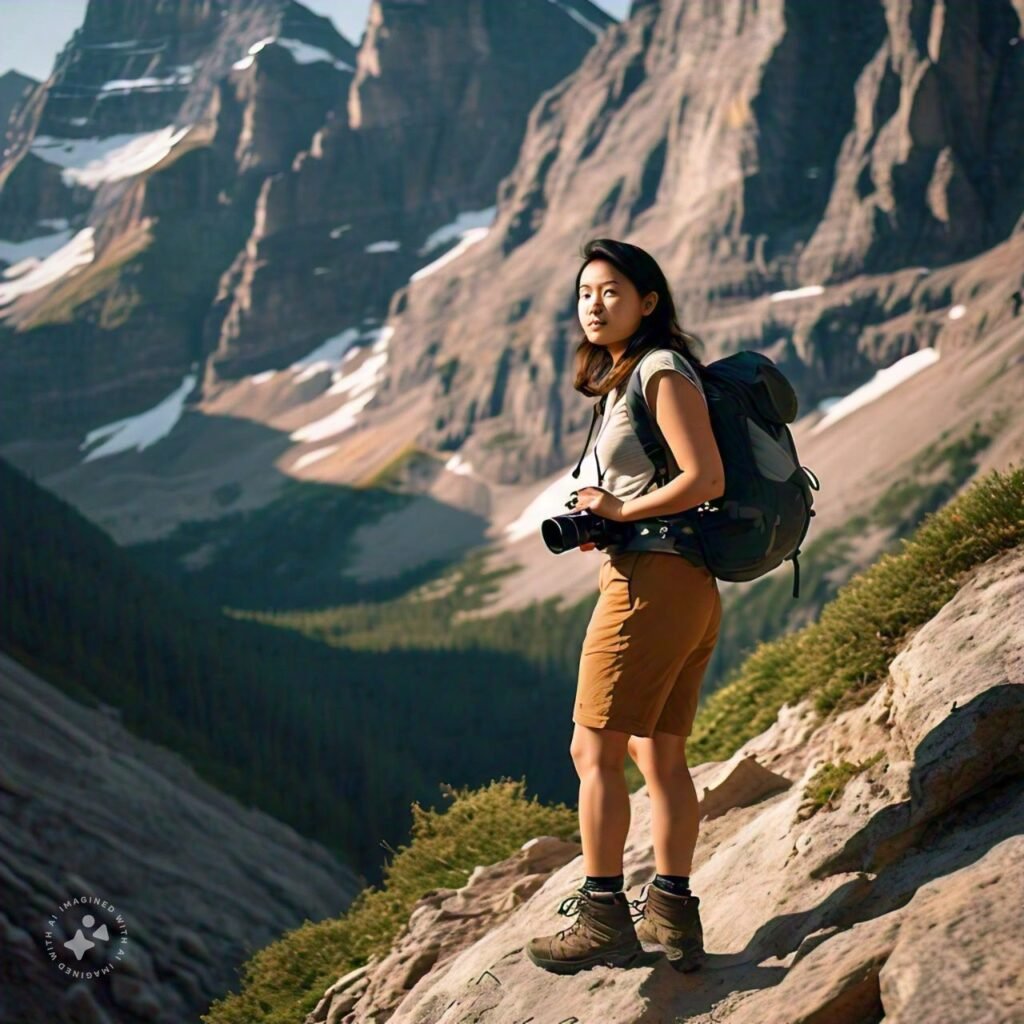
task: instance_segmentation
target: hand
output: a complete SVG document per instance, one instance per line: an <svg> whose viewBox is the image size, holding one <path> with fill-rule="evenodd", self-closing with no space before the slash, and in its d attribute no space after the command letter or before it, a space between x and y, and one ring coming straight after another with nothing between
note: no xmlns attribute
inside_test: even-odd
<svg viewBox="0 0 1024 1024"><path fill-rule="evenodd" d="M592 486L586 486L578 489L578 500L574 507L574 511L586 510L611 521L621 521L622 509L624 502L603 488Z"/></svg>

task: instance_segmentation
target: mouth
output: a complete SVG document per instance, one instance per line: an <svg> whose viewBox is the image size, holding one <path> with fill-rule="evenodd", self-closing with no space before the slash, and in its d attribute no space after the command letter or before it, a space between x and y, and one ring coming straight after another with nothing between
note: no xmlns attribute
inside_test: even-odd
<svg viewBox="0 0 1024 1024"><path fill-rule="evenodd" d="M604 321L590 321L588 325L592 327L598 327L603 325Z"/></svg>

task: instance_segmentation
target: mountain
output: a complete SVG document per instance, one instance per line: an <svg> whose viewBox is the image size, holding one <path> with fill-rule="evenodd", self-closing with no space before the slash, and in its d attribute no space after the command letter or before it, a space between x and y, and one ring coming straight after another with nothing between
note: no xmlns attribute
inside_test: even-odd
<svg viewBox="0 0 1024 1024"><path fill-rule="evenodd" d="M1019 133L1005 133L1021 109L1020 10L1000 0L986 6L898 1L844 8L801 3L639 4L620 25L580 5L375 2L358 52L295 5L219 5L231 33L209 31L200 57L187 49L190 18L214 18L211 7L183 8L159 54L90 70L94 89L194 63L191 81L132 88L120 115L147 140L166 117L167 89L181 99L176 119L132 157L72 167L56 195L88 207L94 237L47 218L49 229L69 242L38 267L26 262L0 289L23 290L1 309L0 367L12 383L0 400L0 452L172 575L237 608L299 610L314 592L319 608L410 595L432 575L442 588L482 552L496 586L455 616L492 620L551 601L577 603L594 592L599 554L552 556L539 540L539 521L563 510L566 491L593 478L592 460L572 479L590 408L571 387L570 354L577 337L566 256L588 237L611 233L646 245L666 268L686 326L705 340L705 361L746 346L774 357L797 387L802 413L792 428L802 460L823 483L803 557L801 600L792 601L789 564L751 585L723 585L728 636L709 671L709 690L758 642L811 620L829 596L976 476L1024 454L1018 395L1024 384L1024 335L1008 301L1024 264ZM139 48L169 23L135 26L100 7L58 62L58 73ZM26 126L20 158L8 161L0 208L17 192L48 195L31 119L74 99L43 85L15 122ZM372 514L329 525L295 481L364 496ZM257 538L281 572L260 573L246 538ZM818 61L823 45L841 58Z"/></svg>
<svg viewBox="0 0 1024 1024"><path fill-rule="evenodd" d="M361 333L361 324L383 316L392 293L422 261L410 249L433 253L451 237L449 223L469 202L477 210L491 202L498 181L515 161L527 113L537 96L572 70L609 18L584 1L568 8L540 0L496 7L476 0L453 6L381 0L374 4L358 54L328 23L291 0L192 0L173 6L126 7L111 0L91 0L83 25L59 57L53 74L17 112L11 150L0 167L0 236L40 264L11 259L0 295L3 372L18 393L0 404L0 432L6 437L66 437L110 417L138 413L174 391L212 393L220 380L282 365L346 330L345 346ZM538 34L552 39L539 58L529 44Z"/></svg>
<svg viewBox="0 0 1024 1024"><path fill-rule="evenodd" d="M120 711L108 705L85 708L7 656L0 653L0 696L4 709L0 732L4 755L0 775L0 795L4 824L0 848L0 922L4 946L4 995L0 1012L2 1021L145 1019L164 1022L191 1020L235 981L238 967L253 948L283 931L346 909L360 888L359 879L324 848L268 815L227 795L200 779L186 762L165 748L136 738L122 726ZM127 930L127 960L116 965L107 984L73 979L46 956L48 923L64 901L92 896L107 900L123 915ZM80 969L101 966L87 958Z"/></svg>

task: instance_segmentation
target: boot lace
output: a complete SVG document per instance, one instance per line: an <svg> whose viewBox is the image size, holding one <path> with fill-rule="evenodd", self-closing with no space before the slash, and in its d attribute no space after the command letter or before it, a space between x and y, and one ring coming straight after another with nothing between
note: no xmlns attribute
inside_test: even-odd
<svg viewBox="0 0 1024 1024"><path fill-rule="evenodd" d="M647 900L647 893L650 883L646 883L641 890L641 895L638 899L628 901L631 908L631 916L634 923L635 923L644 917Z"/></svg>
<svg viewBox="0 0 1024 1024"><path fill-rule="evenodd" d="M573 894L562 901L557 913L567 916L575 916L576 920L571 925L558 931L558 937L563 939L566 935L577 932L581 923L580 910L585 898L579 894ZM644 917L647 898L647 892L650 883L646 883L642 889L640 899L627 901L631 908L631 918L634 923Z"/></svg>
<svg viewBox="0 0 1024 1024"><path fill-rule="evenodd" d="M564 938L567 934L574 933L578 930L581 920L579 916L584 897L575 893L563 900L558 910L559 915L572 916L577 915L575 920L572 925L562 929L558 933L558 938Z"/></svg>

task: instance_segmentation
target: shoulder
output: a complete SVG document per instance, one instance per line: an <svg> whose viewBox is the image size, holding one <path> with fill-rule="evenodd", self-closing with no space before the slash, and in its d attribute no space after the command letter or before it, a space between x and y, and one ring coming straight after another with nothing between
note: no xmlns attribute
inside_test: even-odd
<svg viewBox="0 0 1024 1024"><path fill-rule="evenodd" d="M647 386L654 374L661 370L675 370L683 375L693 383L703 392L703 388L698 376L687 359L679 352L669 349L655 349L645 354L639 364L639 372L643 388L646 394Z"/></svg>

